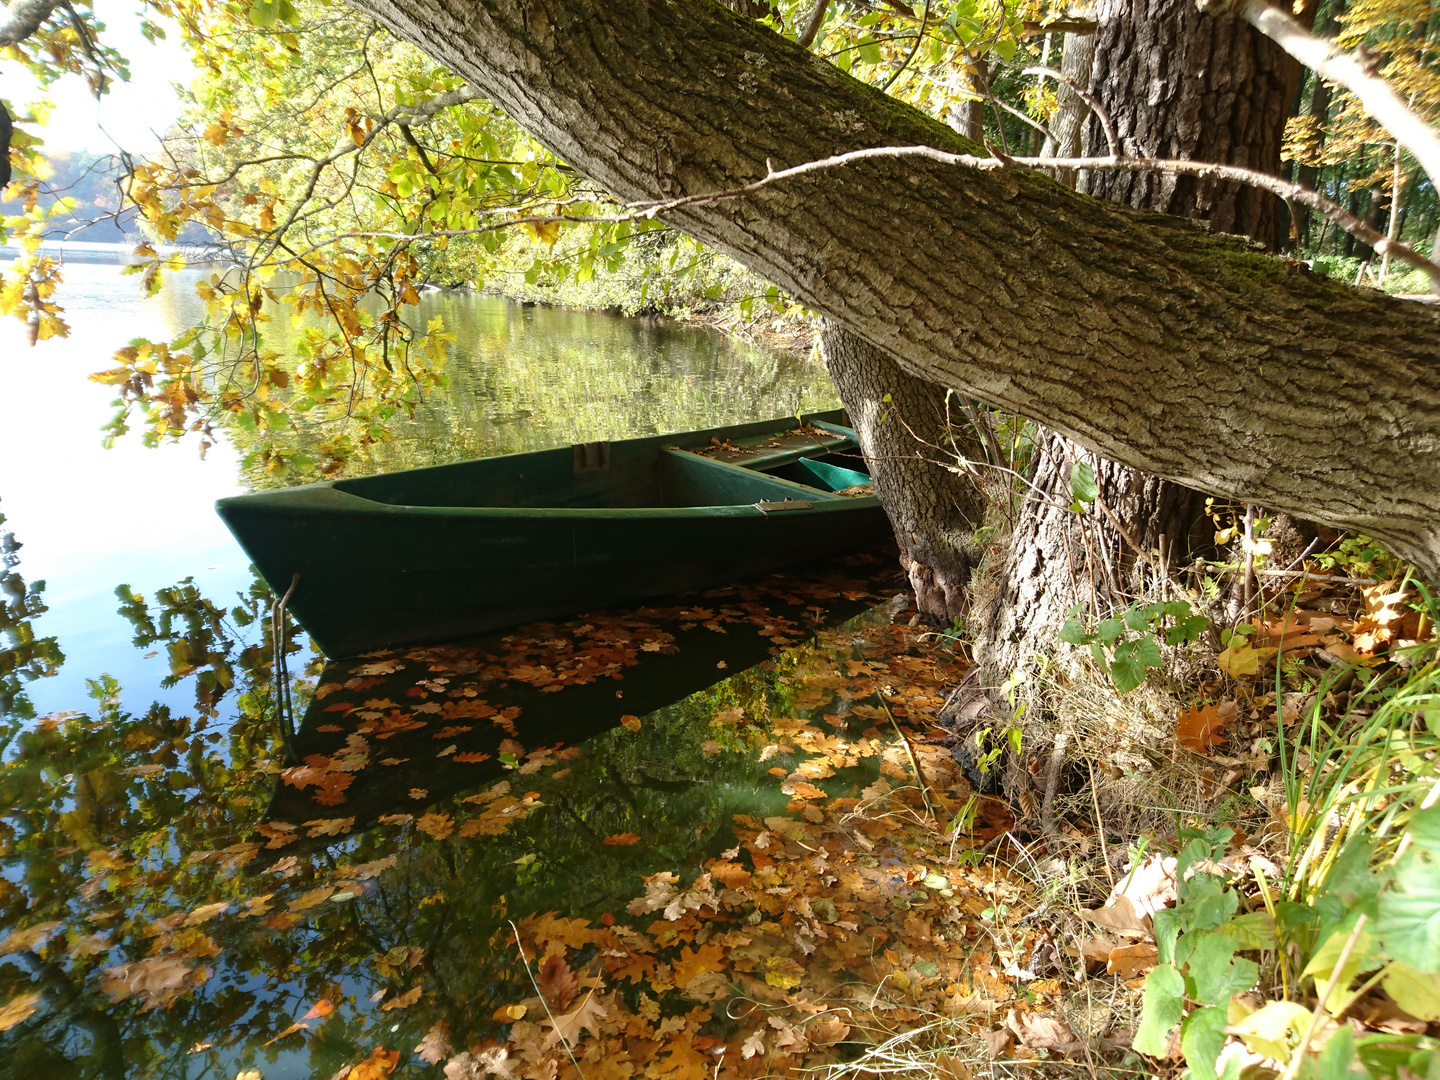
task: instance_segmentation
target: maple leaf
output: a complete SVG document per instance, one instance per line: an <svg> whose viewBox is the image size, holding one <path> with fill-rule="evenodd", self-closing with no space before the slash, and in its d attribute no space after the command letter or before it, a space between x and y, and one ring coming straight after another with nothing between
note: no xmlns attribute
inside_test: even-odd
<svg viewBox="0 0 1440 1080"><path fill-rule="evenodd" d="M695 953L687 946L683 948L679 959L675 961L673 968L675 986L682 988L699 975L706 972L721 972L724 968L723 960L725 949L720 945L704 945Z"/></svg>
<svg viewBox="0 0 1440 1080"><path fill-rule="evenodd" d="M578 1042L581 1030L588 1030L597 1038L601 1033L600 1022L607 1014L602 1002L593 989L581 1003L571 1012L556 1018L553 1023L547 1019L542 1026L550 1025L551 1029L542 1045L542 1049L548 1049L558 1041L563 1041L567 1047L572 1047Z"/></svg>
<svg viewBox="0 0 1440 1080"><path fill-rule="evenodd" d="M1233 701L1186 710L1180 714L1176 727L1176 739L1180 745L1197 753L1206 753L1209 747L1223 743L1222 731L1236 716L1238 709L1237 703Z"/></svg>

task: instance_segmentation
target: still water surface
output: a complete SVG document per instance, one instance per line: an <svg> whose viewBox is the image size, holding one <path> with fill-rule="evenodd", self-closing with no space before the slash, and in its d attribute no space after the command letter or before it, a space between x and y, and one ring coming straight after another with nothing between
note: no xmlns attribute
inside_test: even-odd
<svg viewBox="0 0 1440 1080"><path fill-rule="evenodd" d="M99 448L112 390L84 381L127 338L171 336L199 314L185 281L147 301L112 266L72 264L64 297L73 336L31 351L17 322L0 326L0 372L7 402L0 430L0 509L16 542L5 587L15 628L0 661L24 663L27 642L52 638L65 660L53 674L23 682L0 716L3 875L0 891L0 1076L226 1076L259 1065L267 1078L325 1076L385 1045L398 1048L417 1075L439 1075L410 1051L441 1024L462 1040L495 1033L494 1008L525 996L528 976L505 941L509 916L554 909L597 919L637 894L640 873L691 868L729 844L734 812L778 813L787 801L767 775L799 759L760 728L735 727L738 717L809 716L834 690L797 700L798 670L830 670L863 651L847 634L807 646L810 632L853 616L885 592L893 563L874 557L697 599L705 607L615 614L452 650L424 650L300 674L292 688L306 721L292 757L280 743L262 588L211 510L215 498L240 491L238 458L223 442L202 462L189 446ZM421 316L440 314L459 336L450 386L357 467L367 470L756 419L836 404L823 372L805 363L669 323L517 306L492 297L432 293ZM43 578L48 612L27 620L25 588ZM873 760L836 782L873 777ZM790 650L747 672L779 645Z"/></svg>

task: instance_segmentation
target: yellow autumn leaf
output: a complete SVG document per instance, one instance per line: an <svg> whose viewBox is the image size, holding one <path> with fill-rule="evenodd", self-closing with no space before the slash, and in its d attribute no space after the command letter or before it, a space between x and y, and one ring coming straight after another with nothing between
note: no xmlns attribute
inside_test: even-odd
<svg viewBox="0 0 1440 1080"><path fill-rule="evenodd" d="M0 1032L8 1031L26 1019L37 1010L41 997L40 992L30 992L16 996L0 1008Z"/></svg>

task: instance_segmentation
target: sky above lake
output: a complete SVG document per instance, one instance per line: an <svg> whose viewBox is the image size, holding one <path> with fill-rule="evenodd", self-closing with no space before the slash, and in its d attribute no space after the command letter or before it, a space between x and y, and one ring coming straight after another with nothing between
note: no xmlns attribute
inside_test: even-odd
<svg viewBox="0 0 1440 1080"><path fill-rule="evenodd" d="M106 28L100 38L120 51L130 62L131 78L127 84L114 79L110 91L98 103L82 79L67 75L43 92L29 75L14 62L0 62L0 95L23 116L29 103L45 95L55 105L49 123L41 133L49 150L111 153L119 149L142 154L155 150L160 136L176 118L181 104L174 84L188 85L195 72L177 32L157 45L145 40L140 31L140 6L133 0L95 0L95 12ZM169 21L152 14L152 20L163 24Z"/></svg>

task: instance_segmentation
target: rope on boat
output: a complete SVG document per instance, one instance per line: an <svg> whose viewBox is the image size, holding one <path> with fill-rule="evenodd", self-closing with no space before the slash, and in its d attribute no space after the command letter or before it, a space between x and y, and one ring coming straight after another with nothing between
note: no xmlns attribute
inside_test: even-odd
<svg viewBox="0 0 1440 1080"><path fill-rule="evenodd" d="M301 575L296 571L286 592L272 607L271 633L273 666L280 726L287 759L295 761L294 741L296 732L295 728L288 665L288 635L286 617L286 606L297 586Z"/></svg>

